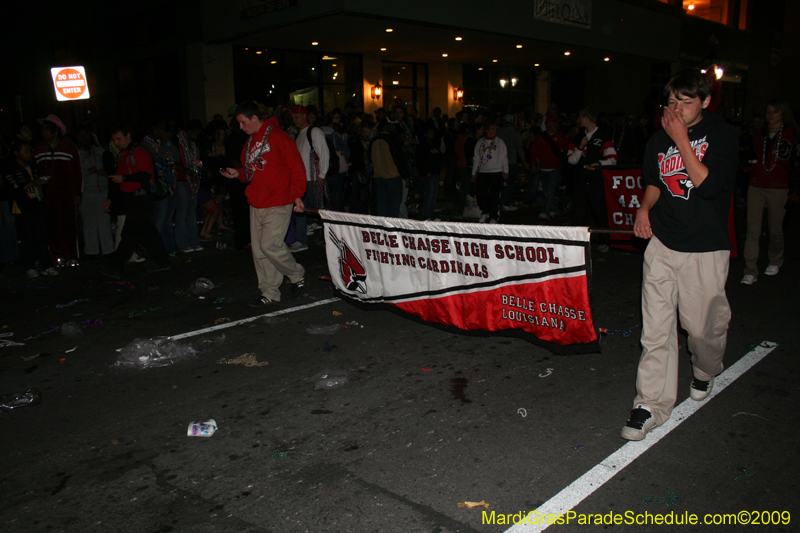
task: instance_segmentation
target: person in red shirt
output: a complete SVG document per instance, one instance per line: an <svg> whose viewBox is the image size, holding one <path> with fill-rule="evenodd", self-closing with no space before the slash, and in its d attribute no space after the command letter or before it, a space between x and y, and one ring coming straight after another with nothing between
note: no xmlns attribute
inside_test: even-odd
<svg viewBox="0 0 800 533"><path fill-rule="evenodd" d="M754 134L751 159L755 163L750 173L750 183L747 196L747 233L744 250L745 268L741 284L751 285L757 281L758 275L759 240L762 228L763 212L766 207L768 217L769 239L768 251L769 265L763 273L768 276L777 275L783 263L784 255L783 221L789 190L790 176L793 170L795 156L793 149L797 135L791 109L784 99L773 99L768 102L766 108L766 126Z"/></svg>
<svg viewBox="0 0 800 533"><path fill-rule="evenodd" d="M100 270L101 274L117 279L122 277L126 263L141 241L156 262L156 266L148 271L152 273L170 269L169 256L161 236L156 227L153 216L154 200L151 193L155 173L153 160L147 149L132 141L130 130L125 127L112 128L112 141L120 150L115 174L107 177L119 186L126 205L126 217L119 245L109 261L109 268Z"/></svg>
<svg viewBox="0 0 800 533"><path fill-rule="evenodd" d="M288 277L291 284L291 298L299 298L304 292L304 268L296 262L284 241L293 210L302 214L304 206L302 199L306 188L306 170L295 141L281 129L276 117L264 119L257 104L251 101L244 101L236 107L235 116L243 132L249 135L240 157L241 167L219 169L222 176L248 183L246 194L250 206L250 225L252 252L261 296L248 303L251 307L262 307L281 300L280 289L284 276Z"/></svg>
<svg viewBox="0 0 800 533"><path fill-rule="evenodd" d="M557 213L556 195L562 166L562 161L566 156L570 142L566 135L557 129L559 121L558 116L548 116L545 121L546 131L536 136L531 144L530 161L532 166L535 170L536 177L528 191L528 202L534 202L539 182L541 182L545 198L539 218L545 220L554 217Z"/></svg>

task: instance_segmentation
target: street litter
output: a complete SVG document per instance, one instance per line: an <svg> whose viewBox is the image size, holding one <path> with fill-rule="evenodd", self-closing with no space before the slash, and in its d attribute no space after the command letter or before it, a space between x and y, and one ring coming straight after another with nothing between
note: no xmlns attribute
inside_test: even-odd
<svg viewBox="0 0 800 533"><path fill-rule="evenodd" d="M149 339L136 339L120 350L119 358L113 366L124 368L148 368L166 366L179 361L196 358L197 350L190 345L184 345L180 344L169 337L156 337Z"/></svg>
<svg viewBox="0 0 800 533"><path fill-rule="evenodd" d="M59 304L54 307L59 308L65 308L76 304L80 302L87 301L89 300L79 299L77 299L65 304Z"/></svg>
<svg viewBox="0 0 800 533"><path fill-rule="evenodd" d="M133 318L137 316L139 316L145 313L158 310L160 310L163 308L160 306L155 306L157 307L142 309L143 310L132 311L128 314L128 318Z"/></svg>
<svg viewBox="0 0 800 533"><path fill-rule="evenodd" d="M120 285L129 289L135 289L135 285L132 283L124 281L90 281L90 283L102 283L115 284Z"/></svg>
<svg viewBox="0 0 800 533"><path fill-rule="evenodd" d="M336 345L334 345L329 341L325 341L324 345L320 348L316 350L323 353L327 353L331 351L336 348Z"/></svg>
<svg viewBox="0 0 800 533"><path fill-rule="evenodd" d="M217 287L212 281L206 278L198 278L192 285L191 289L194 294L198 294L206 292Z"/></svg>
<svg viewBox="0 0 800 533"><path fill-rule="evenodd" d="M61 325L60 329L63 336L72 337L78 336L78 335L82 334L81 328L77 323L73 322L68 322Z"/></svg>
<svg viewBox="0 0 800 533"><path fill-rule="evenodd" d="M231 321L231 319L227 317L222 317L216 320L215 320L214 324L217 325Z"/></svg>
<svg viewBox="0 0 800 533"><path fill-rule="evenodd" d="M642 502L644 505L651 503L657 503L665 505L669 508L675 504L679 498L678 494L673 492L669 492L664 495L664 499L662 500L658 497L648 497L643 499Z"/></svg>
<svg viewBox="0 0 800 533"><path fill-rule="evenodd" d="M283 452L277 452L273 454L272 453L272 457L279 459L284 459L288 458L289 454L300 454L301 452L290 451L287 451Z"/></svg>
<svg viewBox="0 0 800 533"><path fill-rule="evenodd" d="M18 393L11 393L0 396L0 409L7 410L11 410L20 407L38 405L42 400L42 393L39 389L31 388L24 392Z"/></svg>
<svg viewBox="0 0 800 533"><path fill-rule="evenodd" d="M288 318L279 316L263 316L256 321L263 324L275 324L285 322L289 320Z"/></svg>
<svg viewBox="0 0 800 533"><path fill-rule="evenodd" d="M4 347L13 346L22 346L25 344L23 343L19 343L8 340L0 340L0 348ZM13 336L14 332L5 332L7 333L2 333L0 334L0 338L4 338Z"/></svg>
<svg viewBox="0 0 800 533"><path fill-rule="evenodd" d="M527 413L526 409L522 408L517 409L517 413L521 415L523 418L526 417L527 417Z"/></svg>
<svg viewBox="0 0 800 533"><path fill-rule="evenodd" d="M341 316L344 314L342 313L337 311L333 311L333 316Z"/></svg>
<svg viewBox="0 0 800 533"><path fill-rule="evenodd" d="M742 469L744 473L738 476L734 479L735 481L743 477L754 477L754 475L747 472L746 469Z"/></svg>
<svg viewBox="0 0 800 533"><path fill-rule="evenodd" d="M318 276L318 279L325 281L332 281L332 278L328 276L325 276L322 275Z"/></svg>
<svg viewBox="0 0 800 533"><path fill-rule="evenodd" d="M343 329L347 329L350 327L354 327L359 326L361 329L365 326L361 325L360 324L360 327L358 322L354 321L349 321L351 322L347 322L344 324L342 326Z"/></svg>
<svg viewBox="0 0 800 533"><path fill-rule="evenodd" d="M315 382L314 390L326 390L338 388L348 383L347 373L343 371L332 371L330 372L323 372L312 378Z"/></svg>
<svg viewBox="0 0 800 533"><path fill-rule="evenodd" d="M328 335L333 334L339 331L343 327L337 323L332 325L310 325L306 330L307 333L317 335Z"/></svg>
<svg viewBox="0 0 800 533"><path fill-rule="evenodd" d="M70 349L64 351L66 352L63 353L70 353L75 351L78 347L76 346Z"/></svg>
<svg viewBox="0 0 800 533"><path fill-rule="evenodd" d="M583 445L579 445L573 448L576 450L583 449L584 447Z"/></svg>
<svg viewBox="0 0 800 533"><path fill-rule="evenodd" d="M213 304L217 305L219 304L230 303L234 301L234 298L228 297L217 297L213 302Z"/></svg>
<svg viewBox="0 0 800 533"><path fill-rule="evenodd" d="M256 359L256 353L246 353L234 358L221 358L216 361L217 364L226 364L243 365L248 367L265 366L269 364L268 362L258 362Z"/></svg>
<svg viewBox="0 0 800 533"><path fill-rule="evenodd" d="M50 355L49 353L38 353L32 356L28 357L26 357L22 356L23 361L30 361L36 358L41 357L46 357Z"/></svg>
<svg viewBox="0 0 800 533"><path fill-rule="evenodd" d="M552 374L553 369L551 368L547 368L545 374L539 374L539 378L543 378L547 377Z"/></svg>
<svg viewBox="0 0 800 533"><path fill-rule="evenodd" d="M191 422L187 431L187 436L202 437L209 437L213 435L217 429L217 423L213 418L205 421L199 421Z"/></svg>
<svg viewBox="0 0 800 533"><path fill-rule="evenodd" d="M481 506L485 507L487 510L490 506L491 505L485 502L486 501L476 502L472 502L466 501L468 502L458 503L458 507L460 508L464 508L465 507L470 509Z"/></svg>
<svg viewBox="0 0 800 533"><path fill-rule="evenodd" d="M616 334L621 333L623 337L629 337L633 334L633 330L639 327L639 325L635 325L625 330L616 329L612 330L608 330L607 328L599 328L600 333L607 336Z"/></svg>

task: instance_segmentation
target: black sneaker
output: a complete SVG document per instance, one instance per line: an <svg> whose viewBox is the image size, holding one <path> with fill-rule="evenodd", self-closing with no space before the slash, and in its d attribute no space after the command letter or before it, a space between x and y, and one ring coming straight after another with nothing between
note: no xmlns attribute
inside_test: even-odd
<svg viewBox="0 0 800 533"><path fill-rule="evenodd" d="M275 301L266 297L262 296L258 298L248 302L248 306L258 308L266 306L270 304L275 303Z"/></svg>
<svg viewBox="0 0 800 533"><path fill-rule="evenodd" d="M714 380L713 376L710 381L702 381L694 377L690 389L690 398L696 401L701 401L705 399L710 393L713 387Z"/></svg>
<svg viewBox="0 0 800 533"><path fill-rule="evenodd" d="M304 291L305 281L302 277L298 282L291 284L291 299L298 299L303 295Z"/></svg>
<svg viewBox="0 0 800 533"><path fill-rule="evenodd" d="M649 431L657 426L651 412L644 408L640 405L633 409L627 422L621 433L622 438L633 441L638 441L643 440Z"/></svg>

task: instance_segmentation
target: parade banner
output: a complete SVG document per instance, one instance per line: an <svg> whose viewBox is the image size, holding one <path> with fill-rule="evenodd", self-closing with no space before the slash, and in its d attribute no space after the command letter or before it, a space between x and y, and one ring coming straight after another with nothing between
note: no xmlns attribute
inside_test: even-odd
<svg viewBox="0 0 800 533"><path fill-rule="evenodd" d="M426 222L319 210L324 226L328 266L334 284L341 294L361 303L385 305L431 323L468 332L484 332L521 337L559 353L600 352L597 333L592 319L590 280L591 276L589 236L587 227L521 226L450 222Z"/></svg>
<svg viewBox="0 0 800 533"><path fill-rule="evenodd" d="M645 186L641 168L625 169L602 169L605 188L609 229L633 230L635 219L636 211L640 206L643 199ZM624 249L642 250L646 245L646 241L637 238L631 234L619 234L611 233L610 238L610 245ZM731 254L732 258L738 257L738 251L735 225L733 195L728 218L728 228L729 238L732 245Z"/></svg>
<svg viewBox="0 0 800 533"><path fill-rule="evenodd" d="M608 219L608 225L610 229L633 230L636 212L639 207L644 195L644 185L641 168L619 170L615 169L602 169L605 188ZM611 245L621 249L642 250L642 245L636 247L633 234L626 234L613 233L609 235Z"/></svg>

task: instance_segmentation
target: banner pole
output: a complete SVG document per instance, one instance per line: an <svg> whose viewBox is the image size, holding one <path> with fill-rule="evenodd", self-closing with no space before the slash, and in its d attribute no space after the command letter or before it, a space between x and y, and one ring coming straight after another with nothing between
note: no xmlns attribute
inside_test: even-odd
<svg viewBox="0 0 800 533"><path fill-rule="evenodd" d="M608 234L634 234L633 230L612 229L602 228L589 228L589 233Z"/></svg>

